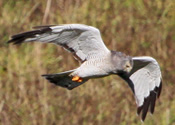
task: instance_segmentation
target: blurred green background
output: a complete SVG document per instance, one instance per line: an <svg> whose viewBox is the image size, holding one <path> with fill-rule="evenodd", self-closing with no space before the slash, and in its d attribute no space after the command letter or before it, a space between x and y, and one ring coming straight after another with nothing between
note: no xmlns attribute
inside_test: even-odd
<svg viewBox="0 0 175 125"><path fill-rule="evenodd" d="M51 24L61 24L80 23L94 26L100 29L104 41L108 48L112 50L117 50L133 56L140 56L145 55L155 57L160 65L162 71L163 81L163 88L162 93L156 104L155 114L152 117L149 112L145 121L145 125L175 125L175 88L174 84L175 80L175 0L0 0L0 88L0 124L7 125L84 125L134 125L141 124L140 119L136 114L136 104L132 92L125 82L117 76L112 76L100 79L91 80L87 83L71 91L61 88L51 84L41 77L40 75L48 73L55 73L72 69L79 66L77 61L73 59L72 55L62 49L61 47L50 44L33 43L23 44L21 46L9 45L6 43L11 35L21 32L31 30L32 26Z"/></svg>

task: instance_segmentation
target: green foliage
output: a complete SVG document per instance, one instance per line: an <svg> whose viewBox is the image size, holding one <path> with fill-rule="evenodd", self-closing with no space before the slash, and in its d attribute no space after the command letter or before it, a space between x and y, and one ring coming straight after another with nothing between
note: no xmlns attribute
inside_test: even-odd
<svg viewBox="0 0 175 125"><path fill-rule="evenodd" d="M175 94L174 88L175 74L175 53L175 4L175 0L154 0L150 1L142 0L69 0L49 0L45 1L39 0L20 0L16 1L10 0L1 0L0 3L0 51L0 124L34 124L41 124L46 125L50 124L67 125L113 125L117 124L126 125L130 124L133 125L142 124L136 114L136 107L134 98L128 86L120 78L113 76L95 80L91 80L87 83L71 91L52 85L42 78L40 75L48 73L54 73L72 69L79 65L72 57L72 56L61 48L50 44L30 43L19 46L9 45L4 41L8 40L10 35L28 30L37 25L54 24L79 23L95 26L100 29L103 39L108 47L113 50L118 50L130 55L137 56L147 55L156 58L160 64L162 71L164 84L162 94L157 102L155 112L153 116L148 114L145 124L154 125L171 125L175 124Z"/></svg>

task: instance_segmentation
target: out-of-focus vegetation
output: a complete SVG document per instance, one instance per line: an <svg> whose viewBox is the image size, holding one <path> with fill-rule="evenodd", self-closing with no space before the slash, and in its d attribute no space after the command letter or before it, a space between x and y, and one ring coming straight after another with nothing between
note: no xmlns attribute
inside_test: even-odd
<svg viewBox="0 0 175 125"><path fill-rule="evenodd" d="M47 73L55 73L75 68L79 65L72 57L72 56L60 47L50 44L30 43L19 46L9 45L6 43L10 35L28 30L37 25L54 24L80 23L94 26L100 29L104 41L109 49L121 51L133 56L140 56L145 55L155 57L160 64L163 77L163 89L160 98L157 102L155 112L153 116L148 114L144 125L175 125L175 87L174 83L175 79L175 0L46 0L1 0L0 3L0 89L0 124L9 125L24 125L28 124L37 125L112 125L120 124L121 125L132 125L141 124L139 117L136 116L136 105L133 95L125 82L116 76L112 76L101 79L92 80L85 84L71 91L55 86L49 83L39 75Z"/></svg>

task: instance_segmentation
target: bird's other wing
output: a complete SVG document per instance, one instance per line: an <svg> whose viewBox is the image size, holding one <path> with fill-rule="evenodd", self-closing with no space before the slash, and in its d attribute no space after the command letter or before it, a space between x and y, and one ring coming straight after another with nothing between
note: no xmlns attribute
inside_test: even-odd
<svg viewBox="0 0 175 125"><path fill-rule="evenodd" d="M80 61L83 62L86 60L93 58L95 58L99 56L103 56L105 54L110 52L106 46L105 45L101 37L100 32L97 28L94 27L81 24L64 24L66 25L50 26L41 26L33 27L36 29L31 31L21 33L19 34L13 35L9 41L7 42L10 43L19 44L25 42L40 41L38 42L52 43L57 44L63 47L67 50L73 53L74 57Z"/></svg>
<svg viewBox="0 0 175 125"><path fill-rule="evenodd" d="M137 111L138 115L140 115L142 111L142 117L141 115L142 121L144 121L148 111L149 109L152 114L153 114L156 100L160 95L162 87L162 78L160 68L158 63L154 58L145 56L143 57L134 57L132 58L134 63L133 69L131 71L129 75L129 77L132 81L134 85L135 94L136 102L138 107Z"/></svg>

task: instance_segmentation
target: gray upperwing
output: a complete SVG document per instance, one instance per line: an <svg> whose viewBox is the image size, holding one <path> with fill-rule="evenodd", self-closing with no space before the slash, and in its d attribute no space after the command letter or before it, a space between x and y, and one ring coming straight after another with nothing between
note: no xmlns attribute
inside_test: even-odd
<svg viewBox="0 0 175 125"><path fill-rule="evenodd" d="M8 43L20 44L24 42L32 42L36 41L46 43L53 43L61 46L72 53L73 53L74 57L80 61L83 62L91 58L94 58L94 56L104 56L105 54L110 52L106 46L105 45L101 37L100 32L97 28L90 26L79 24L65 24L67 25L49 26L43 26L35 27L35 30L30 31L21 33L12 36Z"/></svg>

